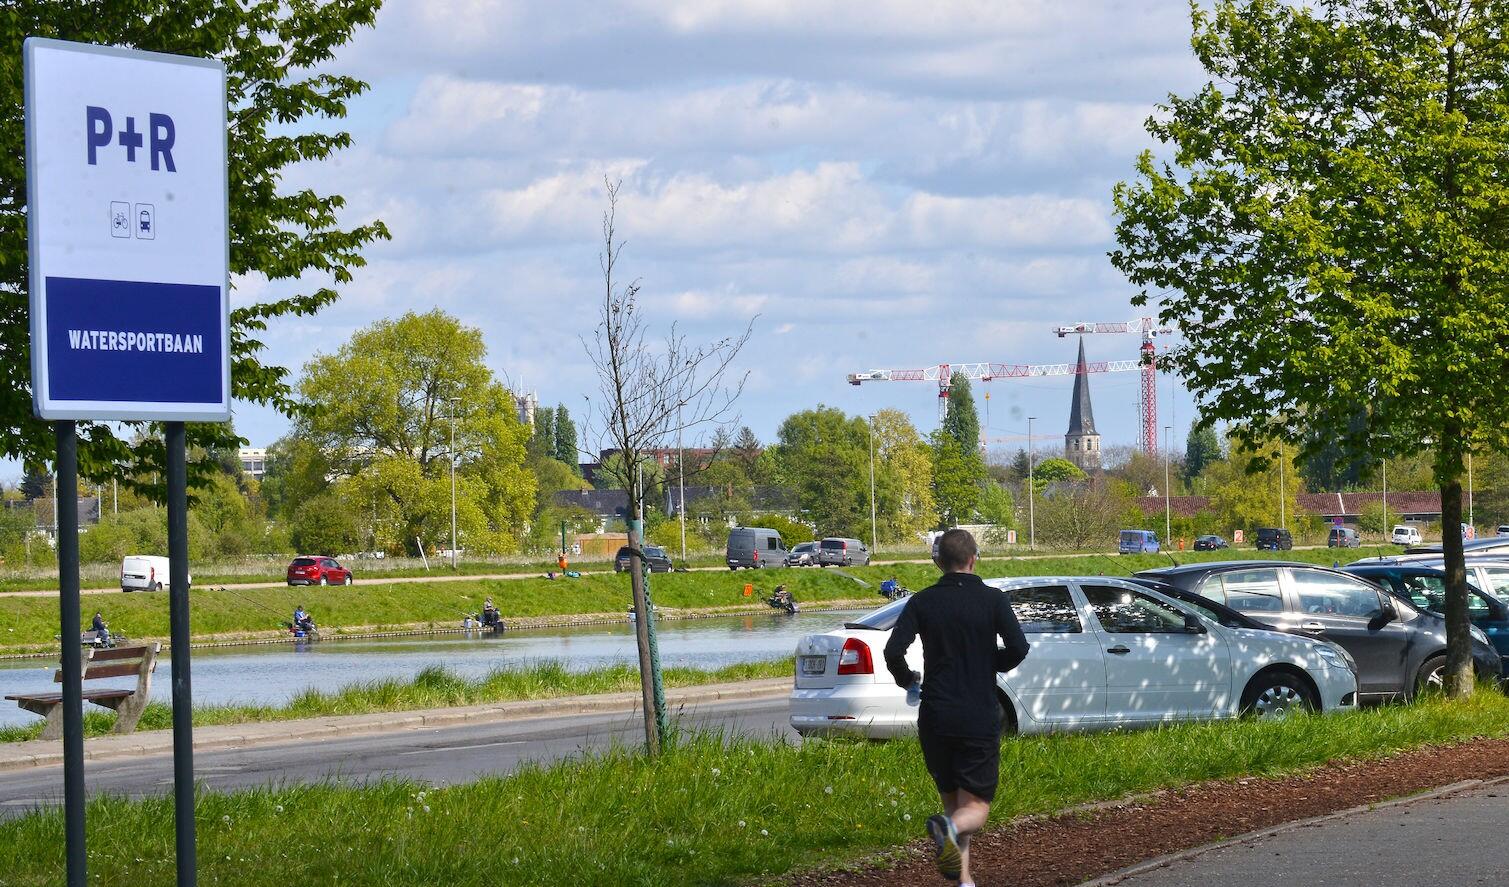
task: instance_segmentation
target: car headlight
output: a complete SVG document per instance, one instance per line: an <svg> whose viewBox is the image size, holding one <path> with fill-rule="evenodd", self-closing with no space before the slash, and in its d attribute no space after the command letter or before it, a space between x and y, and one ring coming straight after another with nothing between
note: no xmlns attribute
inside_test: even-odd
<svg viewBox="0 0 1509 887"><path fill-rule="evenodd" d="M1312 646L1318 657L1328 666L1343 670L1350 670L1350 666L1340 652L1335 648L1327 644L1316 644Z"/></svg>

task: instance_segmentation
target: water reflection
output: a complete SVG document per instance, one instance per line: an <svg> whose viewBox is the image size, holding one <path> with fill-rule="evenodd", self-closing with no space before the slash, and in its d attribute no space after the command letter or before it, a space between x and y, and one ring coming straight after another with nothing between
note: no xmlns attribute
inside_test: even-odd
<svg viewBox="0 0 1509 887"><path fill-rule="evenodd" d="M491 670L554 659L577 671L637 661L632 624L619 624L511 631L501 635L486 631L430 637L351 641L297 642L268 646L194 650L192 683L197 704L281 704L305 688L332 690L351 683L392 678L411 678L426 667L441 666L466 677L479 678ZM801 635L830 630L863 611L827 611L789 615L777 613L657 623L659 649L663 665L707 668L789 656ZM41 659L0 661L0 695L48 689L57 663ZM170 699L171 665L165 658L153 679L152 697L165 703ZM28 723L38 718L7 703L0 706L0 726ZM116 681L90 681L89 688L115 686ZM119 683L130 687L134 678Z"/></svg>

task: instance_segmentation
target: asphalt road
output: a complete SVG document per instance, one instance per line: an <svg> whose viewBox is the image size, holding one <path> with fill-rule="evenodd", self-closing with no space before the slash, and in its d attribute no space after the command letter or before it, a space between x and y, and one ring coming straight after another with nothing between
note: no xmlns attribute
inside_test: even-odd
<svg viewBox="0 0 1509 887"><path fill-rule="evenodd" d="M1204 853L1160 869L1117 882L1120 887L1203 887L1232 884L1247 887L1419 887L1423 884L1456 885L1509 885L1509 845L1503 838L1509 830L1509 782L1437 799L1423 800L1368 812L1288 831L1279 835Z"/></svg>
<svg viewBox="0 0 1509 887"><path fill-rule="evenodd" d="M222 791L274 784L332 781L354 784L396 776L439 785L472 781L484 775L508 774L526 763L553 761L620 744L643 742L643 724L639 714L618 712L393 732L261 747L201 752L195 756L195 776L207 790ZM789 701L784 697L709 703L675 712L685 726L764 736L778 735L794 743L796 736L787 723ZM90 795L102 793L135 797L170 794L172 787L172 759L167 755L90 762L86 767L86 786ZM61 804L62 768L56 766L0 772L0 818L12 817L39 806Z"/></svg>

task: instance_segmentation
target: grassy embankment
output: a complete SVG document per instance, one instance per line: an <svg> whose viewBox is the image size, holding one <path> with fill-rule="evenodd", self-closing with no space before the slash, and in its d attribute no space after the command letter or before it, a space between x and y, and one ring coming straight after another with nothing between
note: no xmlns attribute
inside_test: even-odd
<svg viewBox="0 0 1509 887"><path fill-rule="evenodd" d="M458 626L465 613L479 612L484 597L491 596L508 619L622 613L629 602L628 577L619 573L568 579L473 580L431 584L363 582L351 587L246 589L219 591L201 587L193 592L193 631L197 638L253 635L277 630L298 603L306 605L327 634L344 630ZM715 571L655 575L650 583L657 606L666 610L689 610L754 605L778 583L785 583L800 602L811 604L844 600L879 601L875 589L881 579L894 575L910 588L919 589L936 579L937 569L924 563L844 569L804 569L729 572ZM1170 563L1162 555L1136 555L982 560L979 571L986 576L1068 575L1091 574L1120 575ZM0 597L0 651L55 649L57 602L51 597ZM167 595L139 593L84 598L82 629L98 608L114 630L133 638L165 638L168 634ZM1281 552L1284 558L1329 564L1338 558L1336 551ZM1221 552L1178 555L1181 561L1224 559L1228 555ZM754 585L754 597L741 595L745 583ZM1351 560L1354 551L1338 557Z"/></svg>
<svg viewBox="0 0 1509 887"><path fill-rule="evenodd" d="M439 790L400 780L355 788L322 785L201 794L197 807L200 878L205 883L258 886L273 883L378 885L673 885L755 883L802 866L835 866L916 838L937 803L914 742L803 744L698 735L685 737L656 761L626 749ZM1299 771L1341 758L1371 758L1412 747L1509 734L1509 699L1486 691L1465 702L1428 701L1337 716L1179 726L1151 731L1009 739L1003 744L1001 768L1008 777L992 811L995 821L1204 780ZM173 878L171 797L145 800L96 799L88 810L91 875L104 883L170 883ZM63 817L54 809L0 823L0 870L15 887L55 884L63 866Z"/></svg>
<svg viewBox="0 0 1509 887"><path fill-rule="evenodd" d="M431 561L428 570L415 558L395 558L382 560L353 560L345 563L354 570L360 582L391 578L503 575L538 575L557 568L554 560L514 558L460 562L454 571L444 559ZM287 559L274 562L247 562L232 564L199 564L194 567L195 584L199 587L284 581ZM58 584L55 570L29 569L9 571L0 570L0 595L12 592L55 590ZM118 589L119 563L82 565L81 582L84 589ZM986 549L986 557L992 560L1047 559L1090 554L1094 552L1053 552L1031 553L1015 545L1010 553ZM725 564L722 552L701 551L691 553L686 561L676 558L677 565L701 568L721 567ZM930 556L925 548L888 548L876 557L888 561L925 560ZM589 572L612 570L612 559L576 557L570 560L570 568ZM1369 547L1335 555L1344 561L1379 553L1398 553L1403 548L1385 545ZM1231 557L1244 557L1256 553L1249 549L1234 549L1220 554ZM1181 561L1194 552L1174 552ZM1297 556L1308 556L1308 552L1290 552Z"/></svg>
<svg viewBox="0 0 1509 887"><path fill-rule="evenodd" d="M637 691L640 685L637 667L626 664L573 673L557 662L541 662L528 667L499 669L476 681L460 677L440 667L425 668L412 680L385 680L352 684L330 693L307 688L283 706L196 706L193 721L198 726L293 720L303 718L403 711L582 695ZM670 688L791 676L792 661L784 659L734 665L712 670L673 666L664 670L664 684ZM137 730L171 729L171 706L153 702L145 708ZM109 733L116 716L92 706L86 706L85 736ZM26 726L0 728L0 742L24 741L40 736L42 720Z"/></svg>

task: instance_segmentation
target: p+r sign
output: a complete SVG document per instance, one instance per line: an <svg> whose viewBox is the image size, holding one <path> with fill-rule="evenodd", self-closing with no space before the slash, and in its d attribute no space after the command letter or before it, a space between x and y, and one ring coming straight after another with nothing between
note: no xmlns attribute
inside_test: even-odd
<svg viewBox="0 0 1509 887"><path fill-rule="evenodd" d="M218 61L29 37L24 48L32 367L35 413L42 419L225 421L230 418L230 367L225 72Z"/></svg>

